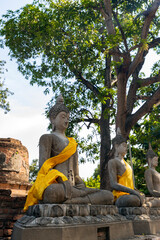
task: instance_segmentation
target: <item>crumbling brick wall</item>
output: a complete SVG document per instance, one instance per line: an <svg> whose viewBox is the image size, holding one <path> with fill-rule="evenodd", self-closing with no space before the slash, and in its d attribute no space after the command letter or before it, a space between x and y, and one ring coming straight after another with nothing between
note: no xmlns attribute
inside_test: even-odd
<svg viewBox="0 0 160 240"><path fill-rule="evenodd" d="M20 182L24 184L29 182L29 166L28 151L26 147L22 145L22 143L18 140L11 138L0 138L0 182Z"/></svg>
<svg viewBox="0 0 160 240"><path fill-rule="evenodd" d="M27 197L11 197L11 190L8 190L0 189L0 239L7 240L11 239L11 237L13 226L16 221L23 216L23 209L26 198Z"/></svg>
<svg viewBox="0 0 160 240"><path fill-rule="evenodd" d="M20 141L12 138L0 138L0 239L6 240L11 239L11 237L13 226L16 221L23 216L23 209L28 191L32 185L29 182L29 164L28 151L26 147L24 147Z"/></svg>

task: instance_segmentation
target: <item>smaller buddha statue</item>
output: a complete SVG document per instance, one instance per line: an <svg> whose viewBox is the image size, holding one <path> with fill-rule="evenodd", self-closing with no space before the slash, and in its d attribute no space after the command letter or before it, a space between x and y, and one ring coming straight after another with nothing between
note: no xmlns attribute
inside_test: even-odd
<svg viewBox="0 0 160 240"><path fill-rule="evenodd" d="M146 156L148 163L149 168L145 171L145 178L148 190L152 197L160 198L160 172L159 174L156 170L157 165L158 167L158 157L152 149L151 144L149 144L149 149L146 155Z"/></svg>
<svg viewBox="0 0 160 240"><path fill-rule="evenodd" d="M133 177L133 172L131 167L124 159L125 154L126 156L127 150L127 142L125 138L121 135L120 128L119 130L118 128L116 137L112 140L113 146L113 155L112 159L109 160L108 165L110 184L113 191L112 192L114 196L115 204L118 207L140 207L144 202L144 195L134 188Z"/></svg>
<svg viewBox="0 0 160 240"><path fill-rule="evenodd" d="M91 188L87 188L79 175L78 156L77 149L77 145L76 141L72 138L66 136L65 133L69 123L69 111L65 104L62 96L60 95L57 99L56 103L50 110L49 115L52 127L52 133L42 135L39 142L39 165L40 169L36 180L29 192L24 209L27 210L29 206L39 203L48 203L81 204L92 204L99 205L97 204L110 205L113 203L113 195L110 191Z"/></svg>

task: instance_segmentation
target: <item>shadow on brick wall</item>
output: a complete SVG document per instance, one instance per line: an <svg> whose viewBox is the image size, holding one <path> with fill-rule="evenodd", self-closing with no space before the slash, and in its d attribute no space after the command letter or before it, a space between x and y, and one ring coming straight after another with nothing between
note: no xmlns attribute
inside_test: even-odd
<svg viewBox="0 0 160 240"><path fill-rule="evenodd" d="M11 237L13 226L16 221L23 216L23 208L25 203L26 197L12 197L11 194L11 190L0 189L0 239L6 240L11 239Z"/></svg>

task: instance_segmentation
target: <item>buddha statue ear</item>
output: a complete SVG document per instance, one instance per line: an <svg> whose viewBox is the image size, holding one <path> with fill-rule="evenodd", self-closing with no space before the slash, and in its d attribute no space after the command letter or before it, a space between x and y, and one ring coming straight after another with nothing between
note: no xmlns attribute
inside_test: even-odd
<svg viewBox="0 0 160 240"><path fill-rule="evenodd" d="M53 117L51 117L50 120L52 128L52 131L56 130L55 129L55 125Z"/></svg>
<svg viewBox="0 0 160 240"><path fill-rule="evenodd" d="M119 127L117 127L117 134L115 135L121 135L121 131Z"/></svg>
<svg viewBox="0 0 160 240"><path fill-rule="evenodd" d="M55 130L55 126L53 122L52 124L52 130L54 131Z"/></svg>

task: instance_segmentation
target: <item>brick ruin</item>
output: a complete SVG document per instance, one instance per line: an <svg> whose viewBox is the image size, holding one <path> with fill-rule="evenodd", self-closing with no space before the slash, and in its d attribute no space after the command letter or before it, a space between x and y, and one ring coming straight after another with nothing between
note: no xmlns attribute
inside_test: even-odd
<svg viewBox="0 0 160 240"><path fill-rule="evenodd" d="M29 162L28 151L26 147L24 147L20 141L15 139L9 138L0 138L0 239L6 240L11 239L11 235L13 226L17 219L19 219L23 214L23 208L26 198L27 193L31 186L29 182Z"/></svg>

